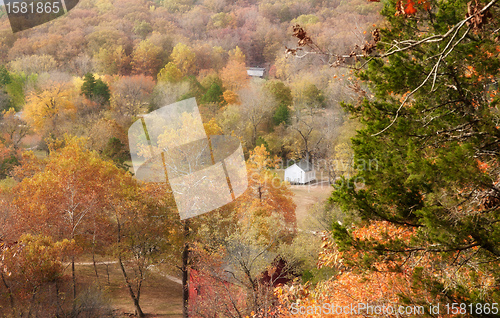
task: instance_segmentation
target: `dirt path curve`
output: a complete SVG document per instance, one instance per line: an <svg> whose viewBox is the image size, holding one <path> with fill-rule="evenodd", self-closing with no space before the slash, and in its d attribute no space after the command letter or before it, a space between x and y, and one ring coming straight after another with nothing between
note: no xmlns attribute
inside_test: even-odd
<svg viewBox="0 0 500 318"><path fill-rule="evenodd" d="M327 181L320 181L312 184L300 185L291 185L290 188L293 193L294 193L293 200L297 206L296 211L296 215L298 227L301 228L307 217L309 209L315 204L323 202L331 195L333 188Z"/></svg>
<svg viewBox="0 0 500 318"><path fill-rule="evenodd" d="M178 278L164 273L159 270L154 266L156 265L151 265L151 270L157 273L171 281L178 284L182 285L182 280ZM117 261L100 261L95 263L97 264L95 265L109 265L116 264L119 262ZM78 262L74 264L77 266L93 266L94 262Z"/></svg>

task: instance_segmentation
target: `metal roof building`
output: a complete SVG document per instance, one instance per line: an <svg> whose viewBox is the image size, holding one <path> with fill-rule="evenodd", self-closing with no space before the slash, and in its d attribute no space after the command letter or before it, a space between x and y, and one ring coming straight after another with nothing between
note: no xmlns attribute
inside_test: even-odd
<svg viewBox="0 0 500 318"><path fill-rule="evenodd" d="M249 68L247 68L247 73L249 76L256 77L263 77L265 72L265 68L251 67Z"/></svg>

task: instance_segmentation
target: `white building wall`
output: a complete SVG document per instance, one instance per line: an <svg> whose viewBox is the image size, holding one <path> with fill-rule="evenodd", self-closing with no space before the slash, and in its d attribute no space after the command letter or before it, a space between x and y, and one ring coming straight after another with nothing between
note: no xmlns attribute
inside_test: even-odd
<svg viewBox="0 0 500 318"><path fill-rule="evenodd" d="M303 179L302 175L303 171L295 164L286 169L285 171L285 175L284 177L285 181L287 181L291 183L303 183Z"/></svg>
<svg viewBox="0 0 500 318"><path fill-rule="evenodd" d="M291 183L295 183L304 184L312 181L316 179L315 170L307 172L304 171L299 167L295 164L285 169L284 178L284 180L289 182Z"/></svg>

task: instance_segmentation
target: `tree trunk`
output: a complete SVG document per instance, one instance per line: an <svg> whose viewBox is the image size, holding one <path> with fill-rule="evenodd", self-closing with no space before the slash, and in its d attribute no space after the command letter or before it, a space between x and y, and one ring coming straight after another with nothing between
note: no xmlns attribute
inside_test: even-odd
<svg viewBox="0 0 500 318"><path fill-rule="evenodd" d="M188 238L189 234L189 222L187 219L184 223L184 238L185 240L182 255L182 275L183 297L183 318L189 318L188 308L189 310L189 289L188 272L189 250Z"/></svg>
<svg viewBox="0 0 500 318"><path fill-rule="evenodd" d="M0 273L3 283L7 290L8 291L10 304L13 316L14 317L16 317L16 310L12 291L10 287L7 283L3 274L3 272L0 272Z"/></svg>
<svg viewBox="0 0 500 318"><path fill-rule="evenodd" d="M137 316L141 318L145 317L145 316L140 306L139 299L135 294L134 292L128 276L122 261L121 253L118 255L118 259L121 270L130 295L133 301L136 313ZM120 243L121 241L121 229L120 218L119 220L118 214L116 214L117 226L117 242ZM109 271L108 273L108 283L109 281Z"/></svg>
<svg viewBox="0 0 500 318"><path fill-rule="evenodd" d="M92 250L92 257L93 265L96 277L98 279L99 277L96 264L95 257L96 236L96 222L94 217L94 229L93 233Z"/></svg>
<svg viewBox="0 0 500 318"><path fill-rule="evenodd" d="M98 274L95 258L95 254L93 250L92 256L93 266L96 277L98 280L99 276Z"/></svg>
<svg viewBox="0 0 500 318"><path fill-rule="evenodd" d="M58 281L56 279L55 283L56 295L56 318L60 318L61 316L61 314L59 314L64 312L63 308L62 310L61 302L60 293Z"/></svg>
<svg viewBox="0 0 500 318"><path fill-rule="evenodd" d="M119 258L119 264L126 283L130 295L133 301L135 310L136 311L136 315L141 318L145 317L145 316L141 308L139 303L139 299L134 292L131 284L125 269L120 255Z"/></svg>
<svg viewBox="0 0 500 318"><path fill-rule="evenodd" d="M71 267L72 271L72 275L73 291L73 301L75 301L76 297L76 280L75 263L75 258L76 257L72 256Z"/></svg>

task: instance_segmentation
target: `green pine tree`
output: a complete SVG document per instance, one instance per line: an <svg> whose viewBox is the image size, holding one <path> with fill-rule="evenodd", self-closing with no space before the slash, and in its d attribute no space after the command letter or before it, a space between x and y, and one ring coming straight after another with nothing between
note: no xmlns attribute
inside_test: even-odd
<svg viewBox="0 0 500 318"><path fill-rule="evenodd" d="M107 84L100 79L97 79L93 88L93 93L94 99L98 99L102 104L109 104L111 96L110 90Z"/></svg>
<svg viewBox="0 0 500 318"><path fill-rule="evenodd" d="M289 124L290 120L289 106L291 106L293 102L293 97L290 88L285 85L282 81L274 80L268 81L265 85L265 89L268 90L278 103L278 106L275 110L272 118L273 124L277 126L282 123Z"/></svg>
<svg viewBox="0 0 500 318"><path fill-rule="evenodd" d="M205 104L212 103L221 105L224 101L223 94L223 90L220 84L213 82L205 94L201 97L201 102Z"/></svg>
<svg viewBox="0 0 500 318"><path fill-rule="evenodd" d="M285 104L280 104L276 110L273 116L273 124L277 126L284 122L285 125L289 124L290 120L290 115L289 111L288 106L284 105Z"/></svg>
<svg viewBox="0 0 500 318"><path fill-rule="evenodd" d="M11 83L11 79L10 75L8 71L4 65L0 65L0 84L3 88L6 85Z"/></svg>
<svg viewBox="0 0 500 318"><path fill-rule="evenodd" d="M96 79L92 73L87 73L84 77L84 82L81 87L81 92L87 99L93 100L102 104L109 104L111 95L110 90L108 86L105 82L100 79Z"/></svg>
<svg viewBox="0 0 500 318"><path fill-rule="evenodd" d="M369 84L368 98L358 104L345 105L346 109L361 120L364 126L352 140L357 174L349 180L339 180L330 200L361 220L356 226L376 221L385 221L416 232L410 241L382 239L361 243L351 237L351 225L334 223L333 235L342 249L359 249L361 258L352 262L368 269L374 261L395 261L402 265L416 263L421 256L436 259L435 263L420 266L430 266L443 275L432 275L430 271L415 272L413 277L419 281L414 287L445 301L461 303L500 303L500 135L497 86L492 85L500 76L499 44L494 31L500 29L499 7L491 7L489 18L468 25L456 26L466 17L468 0L431 1L429 10L425 10L426 2L414 3L416 14L397 13L397 1L389 0L382 12L388 25L382 30L377 54L384 56L372 58L365 69L357 74L359 79ZM423 303L416 292L410 295L400 295L406 302ZM400 48L431 36L436 36L434 41L428 41L405 50ZM480 277L489 277L493 284L486 287ZM393 43L407 41L395 47ZM469 316L486 316L474 313Z"/></svg>
<svg viewBox="0 0 500 318"><path fill-rule="evenodd" d="M84 81L81 87L81 94L85 96L86 98L91 99L93 98L95 83L95 78L93 74L91 73L87 73L84 77Z"/></svg>

